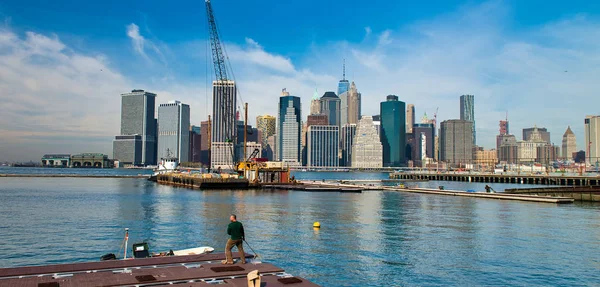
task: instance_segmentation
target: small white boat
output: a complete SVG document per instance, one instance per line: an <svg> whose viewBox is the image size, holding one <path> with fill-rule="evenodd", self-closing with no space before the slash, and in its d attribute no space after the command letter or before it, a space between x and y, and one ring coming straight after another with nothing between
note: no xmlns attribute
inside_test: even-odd
<svg viewBox="0 0 600 287"><path fill-rule="evenodd" d="M207 246L203 246L205 247L201 247L186 249L173 251L174 256L191 255L196 255L212 253L214 250L214 248Z"/></svg>

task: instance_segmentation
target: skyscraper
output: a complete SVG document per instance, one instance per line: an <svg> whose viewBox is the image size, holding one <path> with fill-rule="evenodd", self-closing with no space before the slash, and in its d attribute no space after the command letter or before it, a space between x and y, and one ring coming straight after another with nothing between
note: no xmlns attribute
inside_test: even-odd
<svg viewBox="0 0 600 287"><path fill-rule="evenodd" d="M576 136L575 135L570 128L570 126L569 125L563 136L562 141L562 158L566 160L572 160L573 158L573 153L577 152L576 140Z"/></svg>
<svg viewBox="0 0 600 287"><path fill-rule="evenodd" d="M383 148L383 166L388 167L396 167L403 166L406 161L405 151L406 141L406 123L405 116L406 107L404 102L398 100L398 97L394 95L388 95L386 101L380 103L381 127L381 141Z"/></svg>
<svg viewBox="0 0 600 287"><path fill-rule="evenodd" d="M406 116L406 132L409 133L413 133L413 127L415 124L415 108L413 104L409 104L407 105Z"/></svg>
<svg viewBox="0 0 600 287"><path fill-rule="evenodd" d="M460 120L470 121L473 123L472 126L472 141L473 141L472 145L475 146L476 144L476 131L474 107L475 102L474 101L474 95L462 95L460 98Z"/></svg>
<svg viewBox="0 0 600 287"><path fill-rule="evenodd" d="M213 118L211 124L211 168L233 168L233 159L236 152L234 146L236 142L237 131L236 130L236 114L237 88L235 82L230 80L224 81L213 81Z"/></svg>
<svg viewBox="0 0 600 287"><path fill-rule="evenodd" d="M192 125L190 126L189 135L189 160L190 162L199 163L201 162L201 157L202 149L201 151L202 144L201 131L201 127Z"/></svg>
<svg viewBox="0 0 600 287"><path fill-rule="evenodd" d="M122 94L121 121L121 132L120 136L116 136L113 145L113 158L120 161L121 164L126 164L139 165L143 166L156 164L156 135L157 131L155 115L155 102L156 94L150 93L143 90L132 90L131 93Z"/></svg>
<svg viewBox="0 0 600 287"><path fill-rule="evenodd" d="M352 155L351 166L355 168L378 168L382 167L383 159L383 150L381 142L375 126L372 117L368 116L363 116L357 125L356 132L354 139Z"/></svg>
<svg viewBox="0 0 600 287"><path fill-rule="evenodd" d="M340 135L341 151L341 155L340 166L348 167L351 166L352 154L352 147L354 142L354 138L356 133L357 125L355 124L346 124L342 127Z"/></svg>
<svg viewBox="0 0 600 287"><path fill-rule="evenodd" d="M301 161L301 151L300 147L301 143L301 102L299 97L294 96L290 96L288 92L284 89L280 98L279 104L277 142L277 152L278 160L285 162L290 165L300 165Z"/></svg>
<svg viewBox="0 0 600 287"><path fill-rule="evenodd" d="M189 105L176 101L172 101L165 104L160 104L158 110L158 158L175 157L181 162L188 161L189 155L189 149L190 111Z"/></svg>
<svg viewBox="0 0 600 287"><path fill-rule="evenodd" d="M211 166L210 153L210 148L211 138L210 140L211 133L210 122L208 121L203 121L202 120L200 129L201 133L200 156L200 161L203 165L207 167Z"/></svg>
<svg viewBox="0 0 600 287"><path fill-rule="evenodd" d="M348 91L350 87L349 81L345 79L345 61L344 59L343 70L343 75L342 80L339 81L338 86L337 95L341 95L343 93Z"/></svg>
<svg viewBox="0 0 600 287"><path fill-rule="evenodd" d="M327 115L329 121L329 125L339 126L341 121L341 113L340 115L341 103L340 98L332 91L327 92L321 97L320 102L321 114Z"/></svg>
<svg viewBox="0 0 600 287"><path fill-rule="evenodd" d="M268 138L276 133L276 117L269 115L262 115L264 116L259 116L256 118L256 122L258 130L261 131L261 137L260 142L264 148L265 147L266 147L268 139Z"/></svg>
<svg viewBox="0 0 600 287"><path fill-rule="evenodd" d="M356 86L354 82L352 82L350 88L348 98L348 109L347 115L348 119L347 123L352 124L357 124L361 117L362 108L361 105L361 93L358 92Z"/></svg>
<svg viewBox="0 0 600 287"><path fill-rule="evenodd" d="M423 133L426 139L425 151L424 149L425 154L424 155L428 158L434 158L434 145L435 131L432 123L416 123L413 127L414 136L416 140L415 142L420 144L416 145L418 152L413 153L418 157L423 154L420 151L421 148L420 143L420 135Z"/></svg>
<svg viewBox="0 0 600 287"><path fill-rule="evenodd" d="M339 126L342 126L348 123L348 109L349 91L347 91L340 94L339 93L340 105L340 119Z"/></svg>
<svg viewBox="0 0 600 287"><path fill-rule="evenodd" d="M584 127L586 150L586 163L595 165L599 162L600 148L600 116L595 116L587 115L584 121Z"/></svg>
<svg viewBox="0 0 600 287"><path fill-rule="evenodd" d="M339 165L338 153L339 141L339 127L330 125L315 125L308 127L307 136L307 167L338 167Z"/></svg>
<svg viewBox="0 0 600 287"><path fill-rule="evenodd" d="M440 134L440 160L445 162L453 166L459 166L473 163L473 142L472 137L473 135L472 130L473 122L465 120L448 120L441 123Z"/></svg>
<svg viewBox="0 0 600 287"><path fill-rule="evenodd" d="M545 142L547 143L551 143L550 134L546 128L538 128L538 127L534 125L534 127L530 128L525 128L522 130L523 136L523 141L530 141L532 137L532 133L533 133L535 129L541 135L541 139Z"/></svg>
<svg viewBox="0 0 600 287"><path fill-rule="evenodd" d="M319 96L317 91L316 88L312 98L310 108L310 115L316 115L321 114L321 105Z"/></svg>

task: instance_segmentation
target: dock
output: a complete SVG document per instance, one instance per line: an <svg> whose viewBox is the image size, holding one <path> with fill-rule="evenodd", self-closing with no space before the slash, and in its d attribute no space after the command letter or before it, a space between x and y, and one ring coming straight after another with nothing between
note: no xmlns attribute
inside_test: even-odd
<svg viewBox="0 0 600 287"><path fill-rule="evenodd" d="M390 179L409 180L451 181L490 183L502 183L525 184L547 185L564 186L600 186L600 176L583 176L565 175L521 174L503 174L451 173L425 173L403 172L395 172L390 174Z"/></svg>
<svg viewBox="0 0 600 287"><path fill-rule="evenodd" d="M570 186L568 187L552 187L530 188L518 188L506 189L503 193L521 195L548 196L568 197L572 198L576 201L591 202L600 202L600 186Z"/></svg>
<svg viewBox="0 0 600 287"><path fill-rule="evenodd" d="M178 173L166 173L164 174L160 174L156 176L155 181L160 184L191 188L196 189L204 188L205 189L248 189L250 184L247 179L230 177L224 178L204 178L198 175Z"/></svg>
<svg viewBox="0 0 600 287"><path fill-rule="evenodd" d="M290 286L295 287L312 287L317 285L301 277L295 277L287 273L281 268L267 263L253 262L244 264L224 265L219 263L226 258L224 253L216 253L212 254L157 257L139 259L103 261L54 265L7 268L0 269L0 286L36 286L40 287L111 286L210 286L217 285L225 287L233 287L248 286L247 274L256 270L260 273L261 286L274 287ZM247 254L246 257L250 259L252 255Z"/></svg>

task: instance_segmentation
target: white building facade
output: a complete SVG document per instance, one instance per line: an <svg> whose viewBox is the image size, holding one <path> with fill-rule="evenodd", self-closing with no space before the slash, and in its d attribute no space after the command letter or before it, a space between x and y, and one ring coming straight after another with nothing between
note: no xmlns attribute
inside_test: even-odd
<svg viewBox="0 0 600 287"><path fill-rule="evenodd" d="M189 150L190 109L189 105L176 101L172 101L165 104L160 104L158 108L158 148L157 153L159 159L170 157L176 157L181 163L189 160Z"/></svg>
<svg viewBox="0 0 600 287"><path fill-rule="evenodd" d="M351 166L354 168L379 168L383 166L383 148L375 125L371 116L363 116L357 126L353 147Z"/></svg>

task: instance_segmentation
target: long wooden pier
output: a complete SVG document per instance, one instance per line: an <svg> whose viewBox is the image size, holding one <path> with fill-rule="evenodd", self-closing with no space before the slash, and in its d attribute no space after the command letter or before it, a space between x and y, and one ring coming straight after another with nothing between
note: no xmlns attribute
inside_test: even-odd
<svg viewBox="0 0 600 287"><path fill-rule="evenodd" d="M488 174L450 173L424 173L402 172L395 172L390 174L390 179L409 180L453 181L471 182L492 183L502 183L525 184L547 185L568 186L600 186L600 176L594 176L551 175L512 174Z"/></svg>

